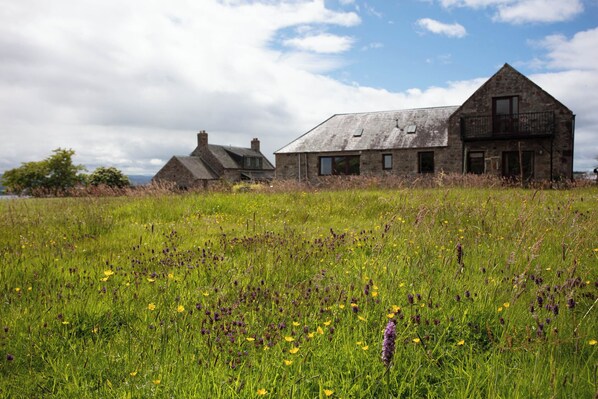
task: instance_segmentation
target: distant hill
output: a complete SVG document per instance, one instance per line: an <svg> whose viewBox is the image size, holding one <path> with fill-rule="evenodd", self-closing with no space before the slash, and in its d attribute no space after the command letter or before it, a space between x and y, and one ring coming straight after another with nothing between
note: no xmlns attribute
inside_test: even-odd
<svg viewBox="0 0 598 399"><path fill-rule="evenodd" d="M153 176L143 175L128 175L129 180L133 186L145 185L150 183Z"/></svg>

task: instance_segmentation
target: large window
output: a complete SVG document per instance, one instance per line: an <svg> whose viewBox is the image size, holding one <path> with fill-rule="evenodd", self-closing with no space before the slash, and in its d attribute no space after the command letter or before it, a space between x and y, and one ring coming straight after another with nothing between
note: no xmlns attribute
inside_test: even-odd
<svg viewBox="0 0 598 399"><path fill-rule="evenodd" d="M485 165L484 152L472 151L467 154L467 172L475 174L483 174L485 171Z"/></svg>
<svg viewBox="0 0 598 399"><path fill-rule="evenodd" d="M386 170L391 170L393 167L393 161L392 154L383 154L382 157L383 169Z"/></svg>
<svg viewBox="0 0 598 399"><path fill-rule="evenodd" d="M320 175L359 175L360 171L360 160L359 156L327 156L325 157L320 157L320 167L319 171Z"/></svg>
<svg viewBox="0 0 598 399"><path fill-rule="evenodd" d="M418 152L418 173L434 173L434 151L429 151L427 152Z"/></svg>
<svg viewBox="0 0 598 399"><path fill-rule="evenodd" d="M524 181L530 180L533 176L534 172L534 151L508 151L502 153L502 170L503 176L508 178L519 179L523 178Z"/></svg>
<svg viewBox="0 0 598 399"><path fill-rule="evenodd" d="M519 101L517 96L510 96L508 97L503 97L493 98L493 129L494 133L516 133L519 129L519 109L518 105Z"/></svg>

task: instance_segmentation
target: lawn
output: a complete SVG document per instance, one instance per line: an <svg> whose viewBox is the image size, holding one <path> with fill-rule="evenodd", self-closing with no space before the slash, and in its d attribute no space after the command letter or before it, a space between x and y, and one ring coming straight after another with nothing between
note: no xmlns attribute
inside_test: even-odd
<svg viewBox="0 0 598 399"><path fill-rule="evenodd" d="M277 398L481 398L592 398L598 391L598 188L562 190L534 190L507 188L364 189L274 192L198 193L141 197L0 200L0 397L133 398L157 397L238 398L266 397ZM381 360L385 330L395 331L386 337L386 361Z"/></svg>

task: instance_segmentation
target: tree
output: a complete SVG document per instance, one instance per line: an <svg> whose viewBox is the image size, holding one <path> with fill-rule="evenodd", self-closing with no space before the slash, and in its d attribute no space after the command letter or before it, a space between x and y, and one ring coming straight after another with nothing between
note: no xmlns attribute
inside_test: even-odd
<svg viewBox="0 0 598 399"><path fill-rule="evenodd" d="M124 175L121 171L114 167L98 167L88 178L89 184L96 186L101 185L105 185L111 187L121 188L129 186L130 184L128 177Z"/></svg>
<svg viewBox="0 0 598 399"><path fill-rule="evenodd" d="M65 190L83 182L85 178L80 172L86 169L81 165L73 165L72 158L75 153L73 149L63 149L59 148L52 151L54 154L42 161L23 163L20 167L9 170L4 173L2 177L2 184L7 187L8 191L14 193L20 193L26 190L34 194L40 191L51 190L54 194Z"/></svg>

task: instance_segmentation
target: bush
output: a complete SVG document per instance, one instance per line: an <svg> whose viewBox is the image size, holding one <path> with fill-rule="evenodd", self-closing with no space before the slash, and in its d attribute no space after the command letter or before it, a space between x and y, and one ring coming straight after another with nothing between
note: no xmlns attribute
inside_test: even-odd
<svg viewBox="0 0 598 399"><path fill-rule="evenodd" d="M97 186L104 185L113 188L121 188L128 187L130 184L128 177L124 175L121 171L114 167L99 167L87 178L90 185Z"/></svg>

